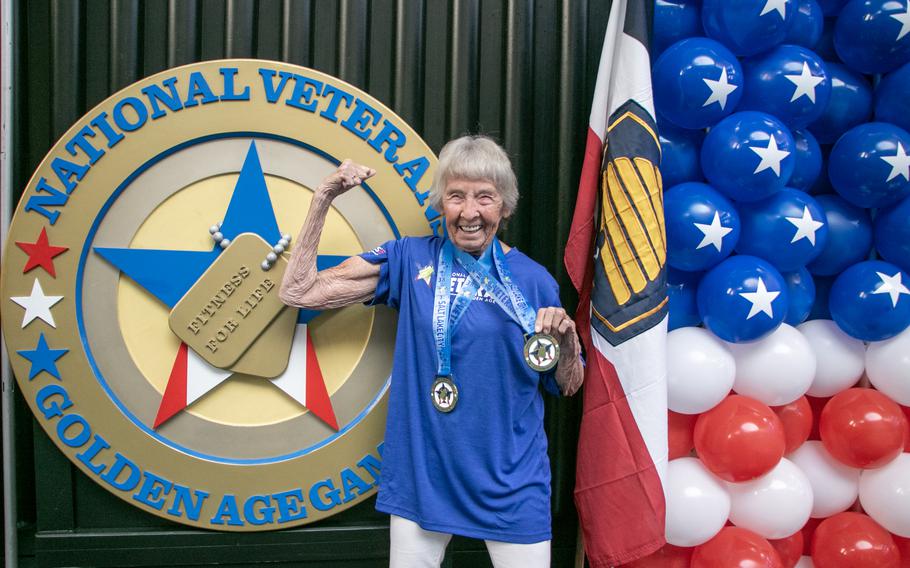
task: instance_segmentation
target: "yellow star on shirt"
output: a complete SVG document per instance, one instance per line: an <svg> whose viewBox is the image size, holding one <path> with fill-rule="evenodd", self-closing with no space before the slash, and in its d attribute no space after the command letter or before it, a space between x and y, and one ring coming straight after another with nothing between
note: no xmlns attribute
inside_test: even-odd
<svg viewBox="0 0 910 568"><path fill-rule="evenodd" d="M432 265L427 265L419 268L416 280L423 280L429 287L431 277L434 272L434 269Z"/></svg>

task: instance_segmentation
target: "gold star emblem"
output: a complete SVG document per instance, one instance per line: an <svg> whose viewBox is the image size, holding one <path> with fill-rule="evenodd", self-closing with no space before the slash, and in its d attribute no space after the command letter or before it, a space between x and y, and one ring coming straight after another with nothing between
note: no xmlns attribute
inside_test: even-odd
<svg viewBox="0 0 910 568"><path fill-rule="evenodd" d="M423 280L429 287L431 277L434 272L434 269L432 265L427 265L419 268L416 280Z"/></svg>

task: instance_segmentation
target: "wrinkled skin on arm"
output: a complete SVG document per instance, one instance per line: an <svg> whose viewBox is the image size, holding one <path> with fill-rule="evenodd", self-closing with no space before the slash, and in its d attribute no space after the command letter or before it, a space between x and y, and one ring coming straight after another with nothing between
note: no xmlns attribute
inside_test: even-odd
<svg viewBox="0 0 910 568"><path fill-rule="evenodd" d="M289 264L281 284L279 295L284 303L293 307L320 310L337 308L370 300L374 295L380 271L379 265L373 265L359 257L352 257L335 267L322 271L317 270L316 261L318 244L323 230L326 216L333 200L340 195L375 175L375 170L346 159L336 171L325 178L316 189L306 220L296 241Z"/></svg>

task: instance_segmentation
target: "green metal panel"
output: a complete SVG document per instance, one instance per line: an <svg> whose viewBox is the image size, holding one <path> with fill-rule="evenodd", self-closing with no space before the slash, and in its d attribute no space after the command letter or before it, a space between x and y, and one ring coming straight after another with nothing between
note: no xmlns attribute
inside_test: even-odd
<svg viewBox="0 0 910 568"><path fill-rule="evenodd" d="M203 60L234 57L278 60L308 66L344 79L383 101L415 128L436 152L447 139L465 133L487 132L501 140L513 158L522 195L517 212L505 230L505 239L545 265L559 279L568 308L576 302L561 263L581 164L590 99L610 0L14 0L16 114L14 186L20 191L55 140L85 112L118 89L167 68ZM228 534L189 529L143 513L114 497L69 464L34 422L21 399L17 400L17 454L20 554L24 566L189 566L216 563L235 567L267 562L290 566L382 566L388 554L387 518L373 510L372 501L308 527L269 533ZM580 397L567 400L548 399L546 420L553 468L554 566L571 566L575 551L577 526L572 494ZM484 566L490 564L481 542L455 538L445 566Z"/></svg>

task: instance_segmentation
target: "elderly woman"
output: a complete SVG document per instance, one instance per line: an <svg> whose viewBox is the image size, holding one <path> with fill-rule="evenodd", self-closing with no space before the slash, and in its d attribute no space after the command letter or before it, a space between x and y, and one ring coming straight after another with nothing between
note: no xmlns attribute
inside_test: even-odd
<svg viewBox="0 0 910 568"><path fill-rule="evenodd" d="M455 139L442 148L430 196L431 206L444 213L446 237L409 237L392 241L322 272L316 270L317 246L331 200L374 175L373 169L346 161L319 185L281 286L281 298L291 306L315 309L337 308L361 301L387 305L400 311L377 509L391 514L391 566L439 566L452 533L485 540L495 566L548 567L550 555L550 473L544 429L541 387L555 394L573 395L582 383L583 371L575 325L560 306L557 284L541 265L496 238L500 224L514 212L518 198L516 179L505 151L489 138L477 136Z"/></svg>

